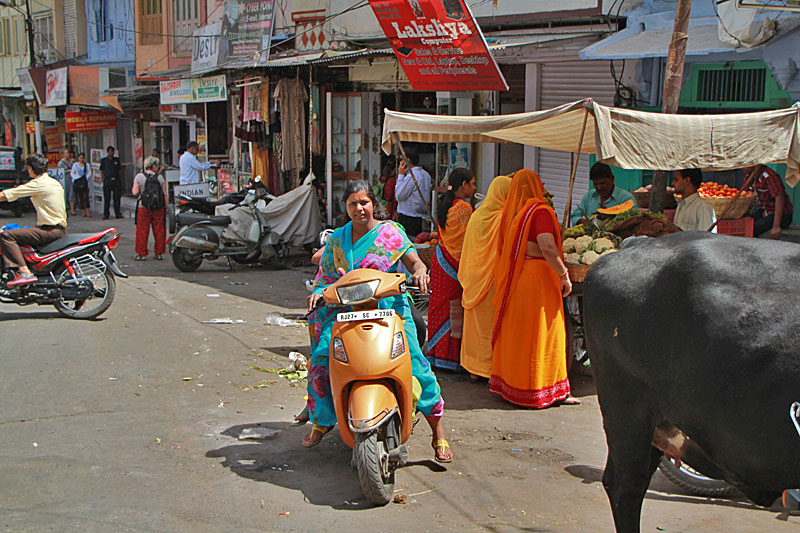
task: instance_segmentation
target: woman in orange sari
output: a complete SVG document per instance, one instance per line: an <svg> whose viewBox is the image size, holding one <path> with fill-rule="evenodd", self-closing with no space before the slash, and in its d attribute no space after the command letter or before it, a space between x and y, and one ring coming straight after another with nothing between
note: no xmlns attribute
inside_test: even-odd
<svg viewBox="0 0 800 533"><path fill-rule="evenodd" d="M437 214L439 245L431 265L431 295L429 301L428 326L428 357L436 367L454 370L459 367L461 343L460 335L456 336L451 335L451 302L456 301L460 307L462 293L462 288L458 279L459 264L468 221L473 211L469 200L473 195L476 188L475 179L469 170L462 168L456 168L450 173L448 190L437 208Z"/></svg>
<svg viewBox="0 0 800 533"><path fill-rule="evenodd" d="M495 293L493 301L496 311L492 340L493 348L492 376L490 380L490 391L519 406L533 408L544 408L556 403L578 403L570 394L570 386L567 375L566 336L562 298L571 292L572 287L567 268L562 259L560 227L553 208L545 203L543 183L535 172L526 169L518 172L514 176L503 216L503 234L495 276Z"/></svg>
<svg viewBox="0 0 800 533"><path fill-rule="evenodd" d="M495 312L492 302L494 291L494 273L497 256L496 248L501 231L502 214L512 181L509 176L497 176L490 184L486 198L471 217L466 231L458 274L459 280L463 288L462 303L464 310L463 328L461 348L461 366L470 373L470 380L477 381L479 377L490 378L492 369L492 348L491 341Z"/></svg>

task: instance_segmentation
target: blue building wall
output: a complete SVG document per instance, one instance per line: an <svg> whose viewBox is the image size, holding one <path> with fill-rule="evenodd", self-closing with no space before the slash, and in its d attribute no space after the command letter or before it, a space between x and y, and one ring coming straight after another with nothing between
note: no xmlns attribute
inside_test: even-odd
<svg viewBox="0 0 800 533"><path fill-rule="evenodd" d="M134 24L134 9L133 0L86 0L87 32L87 63L118 64L133 63L135 59Z"/></svg>

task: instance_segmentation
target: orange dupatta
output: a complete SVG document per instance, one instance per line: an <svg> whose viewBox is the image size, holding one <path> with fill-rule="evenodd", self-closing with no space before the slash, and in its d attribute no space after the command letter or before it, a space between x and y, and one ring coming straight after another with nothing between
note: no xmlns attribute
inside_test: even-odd
<svg viewBox="0 0 800 533"><path fill-rule="evenodd" d="M514 176L504 212L499 256L495 271L495 292L493 303L496 310L495 322L492 338L493 345L499 332L499 328L509 295L513 294L513 290L524 260L527 247L527 243L534 212L538 210L546 210L552 217L556 242L559 252L563 256L559 223L553 209L545 203L544 188L539 176L531 170L526 169L518 172Z"/></svg>

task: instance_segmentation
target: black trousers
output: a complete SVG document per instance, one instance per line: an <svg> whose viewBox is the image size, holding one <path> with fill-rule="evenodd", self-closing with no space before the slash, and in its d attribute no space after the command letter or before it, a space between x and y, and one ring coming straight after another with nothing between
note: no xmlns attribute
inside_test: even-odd
<svg viewBox="0 0 800 533"><path fill-rule="evenodd" d="M104 205L103 217L109 217L110 213L110 204L113 194L114 208L115 214L118 218L122 216L121 209L121 199L123 192L122 178L105 178L103 183Z"/></svg>
<svg viewBox="0 0 800 533"><path fill-rule="evenodd" d="M764 233L770 231L773 226L775 217L774 214L765 216L759 210L754 210L751 214L754 220L753 236L757 238ZM780 222L780 227L783 229L788 228L791 223L792 217L792 212L784 213Z"/></svg>
<svg viewBox="0 0 800 533"><path fill-rule="evenodd" d="M408 237L413 241L422 231L422 225L423 221L422 217L413 217L398 213L398 223L403 226Z"/></svg>

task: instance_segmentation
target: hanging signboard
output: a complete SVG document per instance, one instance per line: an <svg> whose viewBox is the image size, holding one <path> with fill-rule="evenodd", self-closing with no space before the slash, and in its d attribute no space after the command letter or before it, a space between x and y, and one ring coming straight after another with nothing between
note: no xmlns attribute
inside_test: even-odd
<svg viewBox="0 0 800 533"><path fill-rule="evenodd" d="M34 100L34 87L33 82L28 69L24 68L19 68L16 72L20 82L20 86L23 92L24 98L27 100Z"/></svg>
<svg viewBox="0 0 800 533"><path fill-rule="evenodd" d="M52 107L40 106L39 109L39 116L41 121L57 122L56 108Z"/></svg>
<svg viewBox="0 0 800 533"><path fill-rule="evenodd" d="M199 103L219 101L227 100L226 75L220 75L218 76L199 78L191 78L191 103Z"/></svg>
<svg viewBox="0 0 800 533"><path fill-rule="evenodd" d="M67 105L68 83L68 67L50 70L46 72L46 95L45 104L50 107L62 105Z"/></svg>
<svg viewBox="0 0 800 533"><path fill-rule="evenodd" d="M57 151L62 149L62 138L58 126L51 127L44 127L46 142L49 150L53 151Z"/></svg>
<svg viewBox="0 0 800 533"><path fill-rule="evenodd" d="M160 105L159 110L162 114L169 115L187 115L187 108L186 104L168 104L166 105Z"/></svg>
<svg viewBox="0 0 800 533"><path fill-rule="evenodd" d="M467 5L465 0L368 0L413 89L426 91L465 90L509 90L507 85L488 49L486 42Z"/></svg>
<svg viewBox="0 0 800 533"><path fill-rule="evenodd" d="M180 104L191 103L192 87L190 79L177 79L177 80L160 81L160 104Z"/></svg>
<svg viewBox="0 0 800 533"><path fill-rule="evenodd" d="M210 186L208 182L201 182L201 183L185 185L174 185L173 190L175 195L184 194L193 198L198 197L210 200Z"/></svg>
<svg viewBox="0 0 800 533"><path fill-rule="evenodd" d="M25 123L26 129L26 134L34 134L35 132L35 122L27 122Z"/></svg>
<svg viewBox="0 0 800 533"><path fill-rule="evenodd" d="M215 22L201 27L194 31L193 36L193 47L191 69L192 73L211 69L217 67L219 58L220 31L222 26L222 21L219 20Z"/></svg>
<svg viewBox="0 0 800 533"><path fill-rule="evenodd" d="M227 0L225 5L220 32L221 37L218 55L218 64L222 64L231 59L238 59L247 58L252 60L254 65L264 65L268 58L273 28L274 8L275 0Z"/></svg>
<svg viewBox="0 0 800 533"><path fill-rule="evenodd" d="M116 128L116 122L117 115L116 111L84 111L80 112L66 112L66 124L67 132L85 132L96 131L106 129L112 129Z"/></svg>

